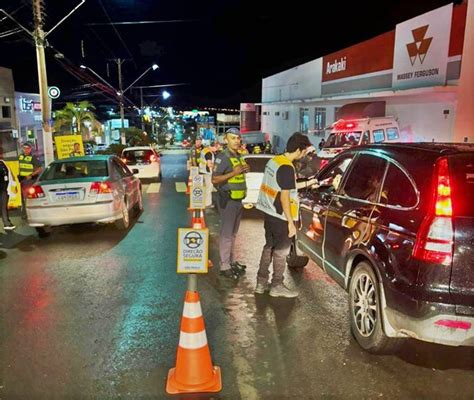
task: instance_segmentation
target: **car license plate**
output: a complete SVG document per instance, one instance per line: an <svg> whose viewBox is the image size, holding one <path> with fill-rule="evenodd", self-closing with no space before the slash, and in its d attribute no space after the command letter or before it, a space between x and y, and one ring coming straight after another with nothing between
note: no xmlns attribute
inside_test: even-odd
<svg viewBox="0 0 474 400"><path fill-rule="evenodd" d="M69 191L67 192L56 192L55 195L55 200L58 201L69 201L80 200L80 193L77 191Z"/></svg>

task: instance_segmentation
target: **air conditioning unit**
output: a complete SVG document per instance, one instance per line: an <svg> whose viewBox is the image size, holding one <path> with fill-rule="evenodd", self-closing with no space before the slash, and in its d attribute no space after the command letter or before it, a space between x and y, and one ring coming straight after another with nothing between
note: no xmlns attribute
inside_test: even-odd
<svg viewBox="0 0 474 400"><path fill-rule="evenodd" d="M289 116L289 112L287 111L283 111L281 114L283 119L286 120L288 120Z"/></svg>

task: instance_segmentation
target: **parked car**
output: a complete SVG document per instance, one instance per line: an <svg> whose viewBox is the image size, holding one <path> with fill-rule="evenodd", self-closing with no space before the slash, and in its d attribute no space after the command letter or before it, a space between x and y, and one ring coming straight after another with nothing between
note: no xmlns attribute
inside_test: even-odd
<svg viewBox="0 0 474 400"><path fill-rule="evenodd" d="M162 176L160 161L160 156L153 148L145 146L139 146L137 147L130 147L123 149L121 157L123 162L130 168L137 169L139 171L137 175L139 179L150 179L158 181L156 182L161 182Z"/></svg>
<svg viewBox="0 0 474 400"><path fill-rule="evenodd" d="M246 209L250 209L256 206L258 198L260 188L263 178L265 167L269 160L275 156L271 155L261 154L257 155L253 154L243 156L245 160L250 167L250 172L245 174L247 189L247 193L246 197L242 201L243 207Z"/></svg>
<svg viewBox="0 0 474 400"><path fill-rule="evenodd" d="M130 211L134 208L137 214L143 210L143 205L140 181L118 157L110 155L71 158L54 161L45 170L34 184L27 189L26 210L29 225L36 228L40 236L47 235L53 226L83 223L115 223L118 229L127 230L130 224Z"/></svg>
<svg viewBox="0 0 474 400"><path fill-rule="evenodd" d="M397 348L405 337L452 346L474 346L474 146L465 144L400 144L361 145L338 155L318 173L319 188L301 193L300 226L288 260L290 266L304 266L310 257L317 263L340 285L349 292L349 314L352 333L362 348L372 353L383 353Z"/></svg>

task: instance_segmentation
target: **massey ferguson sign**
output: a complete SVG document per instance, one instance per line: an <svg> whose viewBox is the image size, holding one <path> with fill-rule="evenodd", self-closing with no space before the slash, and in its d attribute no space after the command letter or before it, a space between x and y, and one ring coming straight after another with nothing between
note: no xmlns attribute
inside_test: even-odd
<svg viewBox="0 0 474 400"><path fill-rule="evenodd" d="M395 39L394 64L392 79L393 88L404 88L442 85L446 84L446 75L451 27L452 11L453 4L442 7L405 22L397 25Z"/></svg>

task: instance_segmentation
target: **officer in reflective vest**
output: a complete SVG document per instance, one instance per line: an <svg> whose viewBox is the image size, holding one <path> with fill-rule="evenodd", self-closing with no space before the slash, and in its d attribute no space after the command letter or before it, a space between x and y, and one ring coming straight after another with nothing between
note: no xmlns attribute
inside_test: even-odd
<svg viewBox="0 0 474 400"><path fill-rule="evenodd" d="M42 172L42 168L41 164L37 158L32 152L32 147L31 143L27 142L23 144L23 153L19 155L19 178L20 182L27 180L31 180L36 177Z"/></svg>
<svg viewBox="0 0 474 400"><path fill-rule="evenodd" d="M195 144L194 145L191 149L189 154L189 158L190 166L199 166L200 155L203 148L202 143L202 138L198 136L195 140Z"/></svg>
<svg viewBox="0 0 474 400"><path fill-rule="evenodd" d="M214 142L213 144L204 148L201 152L200 156L199 169L199 173L204 176L205 190L206 194L205 201L205 207L212 207L212 194L213 190L212 179L212 174L215 161L216 153L218 152L220 145L218 142Z"/></svg>
<svg viewBox="0 0 474 400"><path fill-rule="evenodd" d="M266 166L257 204L257 208L264 212L264 223L266 243L262 251L257 278L255 293L262 294L269 290L272 297L296 297L298 293L284 286L283 280L286 263L286 258L289 252L292 238L296 233L295 221L299 218L299 205L297 189L304 186L296 183L296 173L293 163L303 158L311 144L307 136L297 132L290 137L287 143L286 152L271 159ZM269 268L273 261L273 273L271 287L268 282L270 273ZM303 183L309 186L315 183L314 179Z"/></svg>
<svg viewBox="0 0 474 400"><path fill-rule="evenodd" d="M249 167L239 152L241 141L239 129L231 128L226 132L225 139L228 147L221 153L216 156L212 179L212 184L217 188L218 194L218 207L221 217L220 244L219 242L220 258L220 274L225 277L232 279L237 279L239 275L244 273L246 266L240 263L235 259L234 248L237 233L239 228L242 211L242 201L246 196L246 188L245 173L249 172Z"/></svg>

